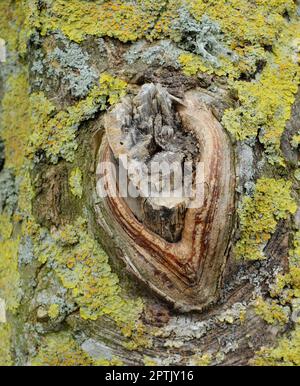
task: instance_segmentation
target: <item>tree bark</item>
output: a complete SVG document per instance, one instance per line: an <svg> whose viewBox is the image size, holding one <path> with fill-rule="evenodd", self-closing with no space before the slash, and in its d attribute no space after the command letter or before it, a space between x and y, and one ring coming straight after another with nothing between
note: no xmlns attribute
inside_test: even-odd
<svg viewBox="0 0 300 386"><path fill-rule="evenodd" d="M242 105L226 76L202 71L190 76L168 58L164 61L143 59L141 53L132 64L127 58L138 43L124 42L106 35L86 37L79 43L57 30L43 31L41 24L28 34L26 50L23 54L8 42L7 61L1 64L0 97L2 101L0 143L0 340L11 342L8 350L0 342L0 364L25 365L46 364L55 365L90 364L160 365L248 365L263 347L277 347L282 339L289 339L297 324L293 318L296 300L279 305L280 296L271 296L273 286L280 274L288 274L299 224L299 182L296 177L300 154L292 142L300 130L300 91L296 94L281 139L280 149L285 166L268 163L268 150L262 138L264 128L251 138L240 140L224 127L224 112ZM153 199L144 193L139 198L99 197L99 177L104 178L106 189L114 182L112 171L105 170L102 162L111 162L117 172L126 167L117 159L121 154L140 163L175 160L179 169L155 180L159 185L172 174L172 182L182 167L183 160L200 161L204 163L203 206L190 209L186 197ZM262 260L239 259L237 246L246 237L248 226L250 234L248 243L265 256ZM282 180L291 182L288 194L276 186L274 194L260 193L257 182L263 180L267 184ZM251 222L244 223L250 212L254 222L262 216L270 221L258 235L254 233ZM154 54L161 41L143 41L143 51ZM274 213L261 212L265 197L275 205ZM283 323L270 308L274 300L285 318ZM134 173L129 177L136 189L139 175ZM240 78L241 83L256 82L255 74L249 79ZM24 72L28 88L19 87ZM258 306L258 298L265 302L268 311ZM284 354L274 362L286 362ZM291 281L284 285L294 291ZM264 231L275 222L274 229ZM298 364L297 356L291 362Z"/></svg>

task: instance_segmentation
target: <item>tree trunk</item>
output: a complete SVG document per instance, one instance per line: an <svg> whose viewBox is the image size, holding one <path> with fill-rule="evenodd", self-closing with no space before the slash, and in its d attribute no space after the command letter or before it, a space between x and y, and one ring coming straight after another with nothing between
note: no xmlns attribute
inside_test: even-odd
<svg viewBox="0 0 300 386"><path fill-rule="evenodd" d="M195 1L59 1L12 0L0 3L0 84L1 117L0 134L0 365L263 365L300 365L299 295L300 283L299 226L299 151L300 120L299 61L297 3L291 0L282 5L240 1L240 5ZM149 171L153 164L174 166L165 173L154 172L148 185ZM188 179L187 190L177 196L185 174ZM174 195L154 196L169 187ZM279 21L266 27L268 15ZM259 17L264 18L264 27L253 22ZM121 173L129 174L127 180L119 180Z"/></svg>

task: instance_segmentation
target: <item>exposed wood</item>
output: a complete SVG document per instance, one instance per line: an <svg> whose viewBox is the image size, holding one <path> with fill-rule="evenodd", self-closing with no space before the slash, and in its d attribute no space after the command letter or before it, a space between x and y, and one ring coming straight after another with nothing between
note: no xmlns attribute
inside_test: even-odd
<svg viewBox="0 0 300 386"><path fill-rule="evenodd" d="M109 194L103 201L110 228L119 234L120 247L123 251L123 258L131 271L157 293L183 311L202 310L217 300L226 260L226 251L231 231L234 202L235 176L230 142L220 124L209 109L203 103L197 91L192 91L185 94L184 102L175 104L175 115L182 125L183 131L190 133L191 138L195 138L200 151L199 160L204 164L204 179L205 185L203 203L192 208L187 208L180 241L170 243L159 229L168 216L160 216L168 205L157 205L157 210L155 214L155 202L151 202L151 208L145 210L150 218L143 223L134 212L132 203L128 205L125 199L114 194L115 176L112 170L107 172L103 168L103 162L115 162L116 156L136 148L126 145L128 138L123 133L124 124L132 124L131 120L124 117L124 112L132 111L129 97L122 101L105 119L106 133L100 146L98 171L102 175L106 174L106 183ZM143 95L144 89L134 101L139 101L139 111L143 111L142 115L152 114L152 107L143 102L150 94ZM167 104L160 104L161 110L172 128L174 124ZM183 214L182 202L178 204L177 209L170 217L169 228L172 224L176 212L178 224L182 221L177 214ZM151 228L151 215L153 220L161 219L160 225ZM133 151L130 156L138 157ZM169 229L165 225L162 229Z"/></svg>

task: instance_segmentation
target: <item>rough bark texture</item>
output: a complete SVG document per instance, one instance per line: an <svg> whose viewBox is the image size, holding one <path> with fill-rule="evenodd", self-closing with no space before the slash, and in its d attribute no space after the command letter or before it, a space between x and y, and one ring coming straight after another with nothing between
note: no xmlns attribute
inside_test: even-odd
<svg viewBox="0 0 300 386"><path fill-rule="evenodd" d="M299 148L300 122L299 62L297 1L251 2L240 0L239 5L210 1L107 1L61 0L51 1L12 1L0 2L0 35L6 42L6 59L0 66L0 364L19 365L115 365L257 365L300 364L299 292L300 272ZM96 183L103 170L99 162L111 160L117 168L123 167L116 160L121 153L138 161L175 158L181 164L183 158L205 162L204 207L188 209L186 199L166 200L99 198ZM106 176L107 187L114 181L109 172Z"/></svg>

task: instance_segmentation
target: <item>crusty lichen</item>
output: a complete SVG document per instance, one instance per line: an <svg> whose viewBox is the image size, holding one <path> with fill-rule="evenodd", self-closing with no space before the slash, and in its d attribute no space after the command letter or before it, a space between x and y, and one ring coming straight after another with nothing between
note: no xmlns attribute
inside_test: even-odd
<svg viewBox="0 0 300 386"><path fill-rule="evenodd" d="M1 137L3 138L5 146L5 167L19 170L23 165L25 160L26 146L30 130L29 119L29 93L28 76L26 70L22 70L16 74L11 75L6 82L7 91L4 96L2 102L2 112Z"/></svg>
<svg viewBox="0 0 300 386"><path fill-rule="evenodd" d="M19 3L8 1L0 3L0 36L5 39L8 51L7 58L7 66L12 66L5 76L5 83L2 89L4 95L1 101L1 112L0 135L4 141L5 149L5 169L1 171L0 218L0 298L4 301L5 311L7 318L16 313L21 299L20 277L18 269L18 252L20 244L19 221L16 211L17 207L17 185L21 184L23 180L21 171L24 165L25 159L24 155L29 128L28 119L28 95L29 89L27 69L17 63L17 56L25 52L26 28L22 29L24 18L24 13ZM11 341L12 325L8 322L0 324L0 365L11 365L15 362L11 354ZM18 53L13 51L18 49Z"/></svg>
<svg viewBox="0 0 300 386"><path fill-rule="evenodd" d="M34 22L41 24L43 34L50 30L60 29L68 38L77 42L82 42L87 35L106 36L114 37L124 42L136 40L148 34L157 18L158 12L162 6L160 1L151 1L157 7L147 7L147 1L145 4L139 1L135 4L124 1L120 1L88 2L77 0L69 0L67 8L64 0L48 1L48 9L42 13L39 20Z"/></svg>
<svg viewBox="0 0 300 386"><path fill-rule="evenodd" d="M33 229L35 244L35 253L44 264L47 260L51 266L53 266L56 273L62 282L63 286L71 291L73 296L80 308L80 314L83 319L91 320L95 320L101 316L106 315L112 318L123 331L126 336L131 336L133 331L137 330L137 322L143 307L141 300L138 299L134 300L126 299L119 285L118 276L111 272L107 256L94 239L88 232L85 219L79 218L74 225L67 225L62 227L51 235L47 235L43 229Z"/></svg>
<svg viewBox="0 0 300 386"><path fill-rule="evenodd" d="M237 91L241 105L235 109L226 110L223 120L224 125L237 139L241 140L251 137L256 137L260 130L259 137L261 143L265 146L267 159L272 164L276 163L284 165L281 152L280 145L281 137L285 128L286 123L289 119L291 114L291 108L295 100L295 95L297 91L300 77L299 62L298 54L294 43L299 37L299 22L288 25L281 38L274 49L274 54L268 54L268 63L260 75L254 80L250 82L238 81L234 83L234 87Z"/></svg>
<svg viewBox="0 0 300 386"><path fill-rule="evenodd" d="M9 50L14 53L23 54L26 52L26 43L30 33L29 28L29 24L26 24L26 15L28 10L27 6L28 0L21 0L17 2L13 0L8 0L6 1L1 1L0 6L0 36L7 42Z"/></svg>
<svg viewBox="0 0 300 386"><path fill-rule="evenodd" d="M259 351L254 359L250 363L256 366L300 366L300 326L298 325L295 330L290 333L289 336L284 337L279 340L277 347L273 348L268 348L264 347Z"/></svg>
<svg viewBox="0 0 300 386"><path fill-rule="evenodd" d="M298 229L298 231L294 233L293 248L290 250L289 259L290 266L295 267L300 267L300 232Z"/></svg>
<svg viewBox="0 0 300 386"><path fill-rule="evenodd" d="M294 240L294 246L291 250L289 260L290 270L285 274L279 274L276 278L275 283L270 286L270 296L273 298L272 303L276 307L268 310L268 318L272 318L269 321L277 319L283 322L293 322L293 330L281 337L275 347L263 347L256 354L254 358L250 363L257 366L300 366L300 301L300 261L298 232L296 232ZM284 305L286 309L291 309L291 317L285 321L280 312L278 313L280 307L282 311Z"/></svg>
<svg viewBox="0 0 300 386"><path fill-rule="evenodd" d="M17 310L19 303L21 294L19 286L20 284L19 280L20 280L18 269L18 251L21 237L12 235L13 229L13 224L9 216L2 214L0 218L0 298L4 299L6 303L6 310L13 312Z"/></svg>
<svg viewBox="0 0 300 386"><path fill-rule="evenodd" d="M51 239L52 243L48 250L39 248L36 234L40 229L32 216L31 200L34 194L32 189L30 172L32 161L38 162L42 149L50 161L57 162L60 157L73 161L76 148L75 134L79 124L85 120L91 118L97 111L117 102L126 92L126 83L106 73L102 74L97 85L90 92L87 98L62 111L41 92L29 95L29 88L27 70L21 63L14 63L17 69L16 74L10 75L6 83L5 95L2 101L2 113L1 136L5 145L5 173L9 167L18 178L19 200L15 197L15 192L9 198L15 198L15 203L10 211L7 200L1 204L7 212L1 214L0 229L0 295L5 301L7 312L16 312L21 295L20 278L18 270L18 253L21 240L26 239L33 243L35 256L41 264L45 264L51 255L57 274L68 282L68 270L73 270L58 258L59 253L64 253L65 257L78 259L75 265L76 271L80 277L72 289L75 297L82 307L82 314L84 318L96 319L99 315L110 315L119 324L120 328L125 328L128 337L135 328L135 321L142 309L142 304L138 301L121 298L117 276L111 273L107 257L91 236L82 230L81 238L76 243L83 242L75 247L69 237L64 241L63 230L59 239ZM1 325L1 348L0 357L1 363L12 364L9 354L10 350L10 325ZM9 50L24 50L24 44L19 41L19 26L13 29L14 35L10 37ZM8 2L3 12L15 21L16 11L14 2ZM48 310L49 317L54 320L59 317L59 304L51 304ZM61 360L52 352L53 362ZM86 259L87 266L84 268L82 259ZM114 360L113 365L121 362ZM24 6L25 1L17 5ZM73 255L70 250L74 247ZM40 360L39 355L36 360Z"/></svg>
<svg viewBox="0 0 300 386"><path fill-rule="evenodd" d="M201 354L197 354L193 356L190 361L191 365L196 366L200 366L205 367L203 366L208 366L211 364L212 360L213 359L211 354L205 354L199 355Z"/></svg>
<svg viewBox="0 0 300 386"><path fill-rule="evenodd" d="M33 366L122 366L123 362L114 356L111 360L93 358L82 349L79 344L70 332L62 331L61 332L49 334L42 338L38 348L37 354L31 358L30 363Z"/></svg>
<svg viewBox="0 0 300 386"><path fill-rule="evenodd" d="M72 193L75 197L82 198L83 189L82 184L82 173L80 169L81 168L76 168L71 171L70 179L69 177L69 182L70 188Z"/></svg>
<svg viewBox="0 0 300 386"><path fill-rule="evenodd" d="M211 64L207 62L201 57L197 55L190 53L181 53L178 59L180 63L185 74L190 76L205 72L209 74L215 74L219 76L228 75L231 77L237 77L240 73L234 65L228 58L224 57L220 57L219 60L222 65L221 67L215 67Z"/></svg>
<svg viewBox="0 0 300 386"><path fill-rule="evenodd" d="M65 332L56 333L50 334L43 338L37 354L31 361L31 365L36 366L91 366L95 364L94 360L87 354L83 351L74 339L69 333Z"/></svg>
<svg viewBox="0 0 300 386"><path fill-rule="evenodd" d="M204 14L220 23L223 31L231 37L235 45L243 46L249 41L251 44L270 45L274 44L280 32L284 29L287 24L286 20L284 16L287 11L291 16L296 14L296 8L293 0L275 0L270 2L263 0L247 1L249 0L222 0L218 1L210 0L187 0L188 7L195 18L200 20Z"/></svg>
<svg viewBox="0 0 300 386"><path fill-rule="evenodd" d="M288 309L283 307L273 300L274 301L265 301L262 297L258 297L255 303L255 308L256 314L260 316L269 324L273 324L277 323L281 324L285 324L288 322L289 318L289 314Z"/></svg>
<svg viewBox="0 0 300 386"><path fill-rule="evenodd" d="M283 274L278 275L275 283L272 287L270 292L272 297L279 297L281 304L290 304L294 298L300 298L300 267L291 265L288 273L283 275Z"/></svg>
<svg viewBox="0 0 300 386"><path fill-rule="evenodd" d="M297 206L294 200L291 196L291 183L282 179L277 180L270 178L261 178L256 182L255 192L253 197L245 196L238 211L240 220L241 232L240 240L237 243L234 250L235 257L248 260L258 260L266 258L263 251L264 247L271 237L275 230L279 220L286 219L289 215L296 212Z"/></svg>
<svg viewBox="0 0 300 386"><path fill-rule="evenodd" d="M199 21L206 15L220 24L227 40L231 42L231 46L234 54L231 58L219 52L218 66L206 60L204 56L191 53L183 53L178 57L186 75L194 75L200 72L206 72L210 74L226 75L231 79L239 79L242 73L250 79L244 80L236 80L232 84L238 95L240 105L236 108L231 108L226 111L223 120L224 127L237 139L242 140L259 135L259 139L266 149L265 156L270 163L284 165L280 147L281 139L286 123L290 117L292 107L298 87L300 74L299 63L299 48L300 34L299 21L295 16L295 6L292 1L288 2L275 1L270 5L263 1L250 2L246 1L209 1L205 2L189 0L189 8L192 15ZM272 46L272 52L268 52L264 49L266 45ZM289 23L284 16L287 11L291 18ZM297 134L293 139L293 144L297 147ZM263 66L261 74L258 70L258 63Z"/></svg>
<svg viewBox="0 0 300 386"><path fill-rule="evenodd" d="M0 366L11 366L12 364L12 360L10 350L11 329L9 324L7 323L0 323Z"/></svg>
<svg viewBox="0 0 300 386"><path fill-rule="evenodd" d="M52 303L54 304L51 304L48 310L48 315L51 319L55 319L59 316L60 310L60 308L58 304Z"/></svg>
<svg viewBox="0 0 300 386"><path fill-rule="evenodd" d="M32 133L29 139L28 153L29 157L34 158L37 152L43 150L46 156L51 162L55 164L62 158L70 162L74 162L75 152L78 147L76 139L77 131L82 122L93 117L96 112L100 109L104 110L107 106L107 104L112 105L118 102L119 98L125 95L127 85L125 81L118 79L107 73L103 73L100 77L98 85L93 87L86 98L71 106L65 110L57 111L52 102L47 99L43 93L35 93L30 96L30 112Z"/></svg>
<svg viewBox="0 0 300 386"><path fill-rule="evenodd" d="M144 356L143 360L143 364L146 366L158 366L158 361L148 356Z"/></svg>

